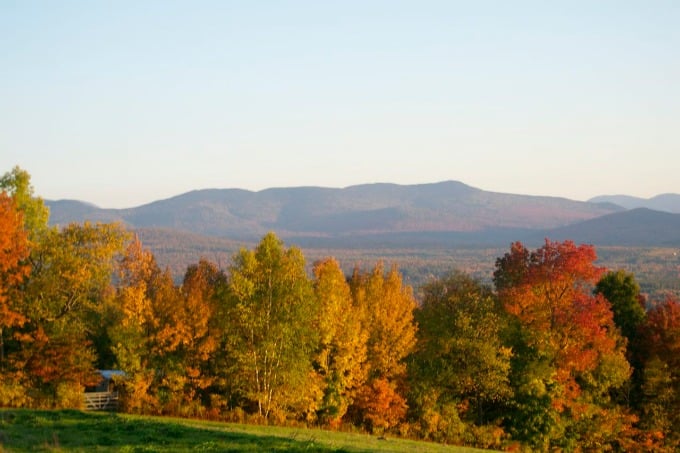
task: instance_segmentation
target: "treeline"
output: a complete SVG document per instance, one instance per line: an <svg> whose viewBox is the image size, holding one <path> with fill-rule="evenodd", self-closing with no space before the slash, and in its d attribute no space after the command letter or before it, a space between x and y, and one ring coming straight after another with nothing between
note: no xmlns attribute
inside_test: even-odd
<svg viewBox="0 0 680 453"><path fill-rule="evenodd" d="M495 264L493 288L457 271L424 285L419 303L395 267L388 270L379 262L370 270L356 269L348 278L333 257L317 261L310 276L300 249L286 246L271 232L252 249L241 249L224 270L206 259L188 267L180 285L175 283L170 272L159 267L152 253L120 226L83 224L57 229L47 227L48 212L33 191L28 173L16 167L0 180L0 405L19 407L82 407L84 387L98 383L97 369L121 369L126 374L118 380L123 411L269 423L297 423L391 433L449 443L528 451L676 451L680 446L680 303L673 296L659 301L645 301L632 274L597 268L594 247L549 241L535 251L516 243Z"/></svg>

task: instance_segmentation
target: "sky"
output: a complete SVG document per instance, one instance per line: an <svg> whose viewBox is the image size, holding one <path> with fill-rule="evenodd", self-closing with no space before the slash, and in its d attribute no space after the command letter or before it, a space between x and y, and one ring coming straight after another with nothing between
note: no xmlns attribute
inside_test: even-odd
<svg viewBox="0 0 680 453"><path fill-rule="evenodd" d="M376 182L415 184L457 180L484 190L585 200L606 193L646 197L680 190L680 1L596 1L308 1L0 0L0 174L18 165L30 173L36 193L46 199L80 199L107 208L131 207L202 188L238 188L257 190L272 187L309 186L339 187Z"/></svg>

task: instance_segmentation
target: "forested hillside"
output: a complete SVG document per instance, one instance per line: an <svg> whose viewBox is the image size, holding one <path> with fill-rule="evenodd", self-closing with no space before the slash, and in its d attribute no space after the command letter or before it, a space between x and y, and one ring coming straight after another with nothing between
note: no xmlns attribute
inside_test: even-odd
<svg viewBox="0 0 680 453"><path fill-rule="evenodd" d="M637 208L632 210L605 215L597 218L550 230L546 235L550 237L563 239L567 238L603 246L644 246L675 247L680 248L680 215L643 208Z"/></svg>
<svg viewBox="0 0 680 453"><path fill-rule="evenodd" d="M645 298L633 273L598 266L595 246L546 239L536 248L515 242L492 259L493 280L487 284L454 269L416 289L405 283L399 268L378 261L346 272L336 257L324 256L309 264L301 249L287 245L271 231L221 264L204 258L186 267L180 283L157 263L156 257L138 238L120 225L84 223L50 228L44 201L34 195L28 173L18 168L0 178L0 402L2 406L48 408L82 407L84 387L98 383L97 369L124 370L115 382L121 393L122 411L278 424L305 424L413 437L454 444L520 451L676 451L680 446L680 300L670 292L658 298Z"/></svg>

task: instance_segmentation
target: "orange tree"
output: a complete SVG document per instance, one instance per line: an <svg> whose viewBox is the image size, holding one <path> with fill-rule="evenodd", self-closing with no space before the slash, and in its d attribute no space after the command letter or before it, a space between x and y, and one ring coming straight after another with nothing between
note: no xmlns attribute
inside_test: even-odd
<svg viewBox="0 0 680 453"><path fill-rule="evenodd" d="M151 253L143 248L139 240L135 239L129 245L118 269L118 285L115 296L110 303L108 331L116 363L126 374L121 384L125 394L123 400L126 409L135 412L165 413L176 415L198 415L209 398L208 389L214 381L214 374L210 368L213 357L219 346L219 333L216 324L217 300L226 289L226 276L213 264L204 260L188 267L182 286L177 288L169 272L160 269Z"/></svg>
<svg viewBox="0 0 680 453"><path fill-rule="evenodd" d="M363 325L367 335L367 380L359 390L348 414L349 418L356 423L363 423L371 430L376 428L387 429L393 427L405 417L407 408L406 399L406 364L405 359L412 351L415 345L417 328L414 319L414 311L416 304L411 287L403 284L401 276L395 266L385 273L383 262L379 262L370 273L363 273L356 269L350 283L356 307L363 312Z"/></svg>

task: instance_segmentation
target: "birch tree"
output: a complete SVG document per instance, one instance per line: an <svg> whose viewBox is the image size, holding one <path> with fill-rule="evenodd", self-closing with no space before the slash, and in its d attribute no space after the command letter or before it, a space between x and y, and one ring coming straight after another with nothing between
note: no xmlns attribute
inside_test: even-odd
<svg viewBox="0 0 680 453"><path fill-rule="evenodd" d="M317 341L314 323L316 306L311 282L306 275L304 258L300 250L294 247L285 248L281 240L269 232L253 250L242 249L236 256L230 270L231 322L229 349L234 363L234 376L238 394L254 406L254 410L261 416L267 418L275 411L279 416L303 400L312 371L311 357Z"/></svg>

